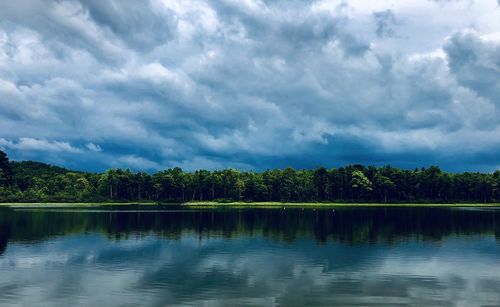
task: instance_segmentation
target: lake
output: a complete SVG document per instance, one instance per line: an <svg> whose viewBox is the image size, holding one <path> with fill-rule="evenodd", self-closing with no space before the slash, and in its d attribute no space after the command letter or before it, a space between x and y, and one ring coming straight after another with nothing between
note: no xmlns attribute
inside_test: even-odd
<svg viewBox="0 0 500 307"><path fill-rule="evenodd" d="M176 305L231 306L253 305L260 306L326 306L339 305L388 306L395 305L464 306L500 305L500 210L465 208L366 208L304 209L300 208L260 209L189 209L167 206L139 206L75 209L20 209L0 208L0 305L51 306L155 306Z"/></svg>

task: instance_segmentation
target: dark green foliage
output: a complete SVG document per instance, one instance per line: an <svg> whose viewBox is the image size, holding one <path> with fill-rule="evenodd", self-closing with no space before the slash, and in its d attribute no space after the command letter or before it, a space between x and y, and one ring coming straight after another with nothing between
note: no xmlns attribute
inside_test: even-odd
<svg viewBox="0 0 500 307"><path fill-rule="evenodd" d="M293 202L451 202L464 202L481 203L500 202L500 170L492 174L482 173L464 173L456 174L444 172L435 166L412 170L403 170L387 166L377 168L373 166L351 165L341 168L326 169L322 167L312 170L296 170L292 168L267 170L262 172L240 171L233 169L211 171L203 170L192 172L185 172L179 168L173 168L158 172L152 175L142 172L134 173L129 170L113 169L100 174L94 173L76 172L42 163L29 161L19 162L9 162L5 154L0 151L0 202L36 202L141 201L179 202L194 201L270 201Z"/></svg>
<svg viewBox="0 0 500 307"><path fill-rule="evenodd" d="M4 152L0 150L0 187L9 187L12 183L12 169L11 165L7 156Z"/></svg>

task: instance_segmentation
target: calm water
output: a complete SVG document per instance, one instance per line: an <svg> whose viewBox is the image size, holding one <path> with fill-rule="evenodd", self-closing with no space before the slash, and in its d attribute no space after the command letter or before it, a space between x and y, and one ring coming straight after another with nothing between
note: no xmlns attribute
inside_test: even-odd
<svg viewBox="0 0 500 307"><path fill-rule="evenodd" d="M492 209L370 208L332 209L316 210L309 209L179 210L157 207L155 211L145 211L128 207L124 210L110 209L66 209L24 210L0 209L0 305L51 306L130 306L201 305L205 306L278 305L343 305L383 306L398 305L463 306L500 305L500 211Z"/></svg>

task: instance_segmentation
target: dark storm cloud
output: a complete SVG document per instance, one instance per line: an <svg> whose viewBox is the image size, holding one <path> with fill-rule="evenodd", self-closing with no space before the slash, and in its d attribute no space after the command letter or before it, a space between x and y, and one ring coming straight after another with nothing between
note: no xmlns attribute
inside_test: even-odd
<svg viewBox="0 0 500 307"><path fill-rule="evenodd" d="M120 59L118 56L120 48L115 39L106 33L107 31L98 27L95 23L88 23L88 12L84 10L80 3L75 1L53 1L43 2L28 0L21 0L14 2L8 1L3 3L0 12L0 18L2 26L7 33L12 33L17 30L22 30L35 31L43 40L44 48L50 49L54 58L60 60L64 60L68 56L69 48L73 48L78 49L85 53L89 53L98 60L109 62L115 62Z"/></svg>
<svg viewBox="0 0 500 307"><path fill-rule="evenodd" d="M425 52L410 50L419 42L430 44L414 22L422 17L417 8L411 16L402 4L384 7L379 3L367 12L355 3L335 1L165 1L131 2L125 5L118 1L21 1L0 4L0 145L15 159L37 159L78 168L98 170L108 167L125 167L152 170L179 165L188 169L232 167L262 169L279 166L313 167L319 165L334 166L350 163L382 164L389 163L407 167L441 163L452 170L471 169L493 170L500 164L494 157L500 147L499 96L499 39L496 33L482 34L459 26L457 22L482 24L469 11L482 11L486 21L491 8L475 3L465 12L456 4L440 4L440 10L450 10L449 14L439 14L435 31L443 34L442 38ZM432 14L432 2L420 3L427 15ZM462 18L447 19L452 12L460 12Z"/></svg>
<svg viewBox="0 0 500 307"><path fill-rule="evenodd" d="M474 33L468 32L456 33L451 37L445 46L445 50L448 56L450 68L455 75L459 83L464 86L472 89L479 95L487 97L493 102L498 104L500 99L500 44L496 42L485 41L478 38Z"/></svg>
<svg viewBox="0 0 500 307"><path fill-rule="evenodd" d="M374 16L376 23L376 34L380 37L389 37L395 35L395 32L394 27L397 23L395 15L391 10L386 10L384 11L378 12L374 12L373 16Z"/></svg>
<svg viewBox="0 0 500 307"><path fill-rule="evenodd" d="M83 9L87 9L90 16L97 24L105 28L109 28L114 34L124 40L130 46L142 50L153 48L164 43L173 38L175 29L175 20L171 11L167 10L162 11L151 6L151 4L143 1L137 0L128 1L125 6L121 1L114 0L110 1L92 0L87 1L80 1Z"/></svg>

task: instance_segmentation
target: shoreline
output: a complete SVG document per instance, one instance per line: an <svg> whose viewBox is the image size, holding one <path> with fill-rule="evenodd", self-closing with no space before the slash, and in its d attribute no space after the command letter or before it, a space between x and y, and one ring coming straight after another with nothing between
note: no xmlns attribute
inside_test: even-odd
<svg viewBox="0 0 500 307"><path fill-rule="evenodd" d="M152 202L100 202L78 203L49 202L45 203L0 203L0 207L19 208L72 208L87 207L120 206L124 207L129 206L182 206L193 209L214 208L279 208L283 207L298 208L321 208L344 207L468 207L475 208L490 207L488 208L500 207L500 203L328 203L316 202L294 203L268 202L229 202L225 203L209 202L164 203Z"/></svg>

